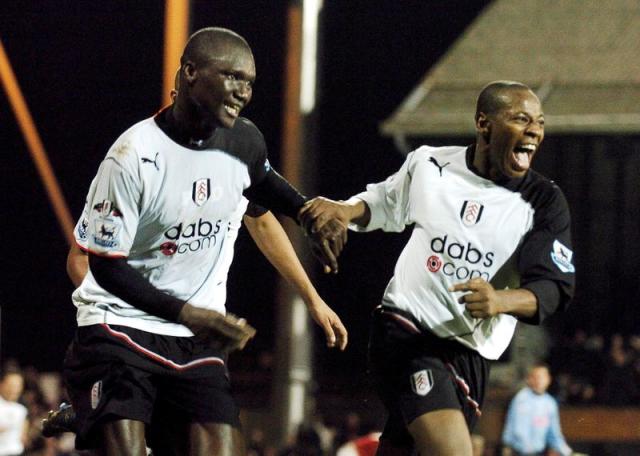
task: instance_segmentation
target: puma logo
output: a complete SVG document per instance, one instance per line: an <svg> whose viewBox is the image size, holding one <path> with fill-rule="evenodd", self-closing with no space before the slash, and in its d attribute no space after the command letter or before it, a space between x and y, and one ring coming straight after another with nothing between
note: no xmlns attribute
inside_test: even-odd
<svg viewBox="0 0 640 456"><path fill-rule="evenodd" d="M157 163L157 160L159 153L156 153L156 154L153 160L150 159L145 157L141 157L142 163L152 163L156 169L157 170L159 171L159 167Z"/></svg>
<svg viewBox="0 0 640 456"><path fill-rule="evenodd" d="M430 157L429 160L429 162L433 163L439 170L439 175L442 176L442 172L444 168L450 164L450 162L446 162L442 167L434 157Z"/></svg>

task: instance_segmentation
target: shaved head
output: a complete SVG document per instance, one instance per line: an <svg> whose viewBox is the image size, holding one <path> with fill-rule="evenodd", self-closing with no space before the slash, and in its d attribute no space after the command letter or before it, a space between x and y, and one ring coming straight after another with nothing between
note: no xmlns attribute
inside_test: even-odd
<svg viewBox="0 0 640 456"><path fill-rule="evenodd" d="M251 49L245 39L238 34L228 29L217 27L210 27L201 29L196 32L189 38L180 61L182 66L189 61L198 63L212 59L221 54L225 48L235 46L246 49L251 54Z"/></svg>
<svg viewBox="0 0 640 456"><path fill-rule="evenodd" d="M529 87L519 82L513 81L495 81L486 85L482 90L478 96L475 115L477 120L479 114L483 113L487 115L491 115L506 107L510 100L508 96L509 92L516 91L532 91Z"/></svg>

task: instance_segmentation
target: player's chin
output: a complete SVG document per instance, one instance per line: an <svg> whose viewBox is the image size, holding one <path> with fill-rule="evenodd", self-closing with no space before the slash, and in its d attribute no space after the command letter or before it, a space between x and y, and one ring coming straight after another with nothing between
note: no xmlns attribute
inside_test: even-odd
<svg viewBox="0 0 640 456"><path fill-rule="evenodd" d="M239 116L231 115L225 111L224 106L219 113L217 117L217 122L218 120L219 125L225 128L233 128Z"/></svg>
<svg viewBox="0 0 640 456"><path fill-rule="evenodd" d="M219 122L222 127L230 129L233 128L237 119L233 118L227 118L229 117L220 120L222 121Z"/></svg>
<svg viewBox="0 0 640 456"><path fill-rule="evenodd" d="M504 167L503 165L502 174L509 178L522 178L527 172L529 168L521 167L516 164L511 163L507 163Z"/></svg>

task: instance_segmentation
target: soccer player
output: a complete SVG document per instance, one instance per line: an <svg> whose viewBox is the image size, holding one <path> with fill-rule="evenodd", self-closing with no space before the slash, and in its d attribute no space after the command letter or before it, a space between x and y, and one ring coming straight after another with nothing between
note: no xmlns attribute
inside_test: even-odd
<svg viewBox="0 0 640 456"><path fill-rule="evenodd" d="M145 455L147 443L157 454L246 454L239 426L238 409L230 394L224 361L226 354L217 342L230 339L240 348L250 335L244 321L225 318L226 277L239 224L246 208L246 200L294 218L306 199L270 167L262 134L250 121L239 116L242 109L249 103L256 74L251 49L242 37L227 29L204 28L191 36L181 57L180 86L173 104L155 116L137 123L121 135L107 153L88 194L86 231L90 271L72 297L77 310L78 329L65 358L64 378L78 419L78 447L99 448L107 455ZM323 253L328 264L336 269L335 257L345 239L343 233L326 241L330 234L317 242L315 250ZM145 425L153 422L153 436L145 436Z"/></svg>
<svg viewBox="0 0 640 456"><path fill-rule="evenodd" d="M300 217L311 232L323 228L326 220L337 220L359 231L375 230L399 231L414 223L412 235L399 258L380 305L374 312L369 357L379 393L389 412L378 455L410 455L415 447L421 455L472 455L470 432L480 412L491 360L499 358L511 340L517 321L537 324L556 311L566 308L573 294L574 282L569 210L565 198L557 185L529 168L544 138L544 116L539 98L526 86L518 82L498 81L488 84L479 94L475 117L476 139L472 146L431 147L423 146L410 153L401 168L383 182L367 185L367 190L343 202L317 198L306 204Z"/></svg>

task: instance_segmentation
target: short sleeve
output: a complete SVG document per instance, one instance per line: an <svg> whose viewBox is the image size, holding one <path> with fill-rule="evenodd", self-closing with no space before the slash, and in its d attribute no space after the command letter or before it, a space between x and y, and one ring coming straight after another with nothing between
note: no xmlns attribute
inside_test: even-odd
<svg viewBox="0 0 640 456"><path fill-rule="evenodd" d="M87 200L88 221L86 231L88 251L97 255L112 257L127 257L133 242L137 229L139 217L140 186L138 180L119 163L111 157L107 157L100 166L93 188Z"/></svg>
<svg viewBox="0 0 640 456"><path fill-rule="evenodd" d="M371 217L368 225L364 227L352 224L348 227L356 231L368 231L379 229L389 232L402 232L409 222L409 194L411 183L411 171L416 151L409 153L400 169L382 182L367 185L366 191L351 197L349 201L360 200L364 201L370 209Z"/></svg>
<svg viewBox="0 0 640 456"><path fill-rule="evenodd" d="M253 202L249 202L246 211L246 215L255 218L259 217L263 215L267 212L268 212L268 209Z"/></svg>

